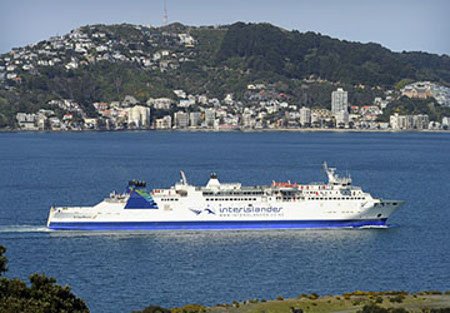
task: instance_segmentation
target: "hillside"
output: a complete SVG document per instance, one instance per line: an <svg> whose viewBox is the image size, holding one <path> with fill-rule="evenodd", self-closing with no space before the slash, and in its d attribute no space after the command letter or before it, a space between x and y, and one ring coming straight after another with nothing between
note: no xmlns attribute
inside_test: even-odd
<svg viewBox="0 0 450 313"><path fill-rule="evenodd" d="M227 64L234 64L257 71L264 71L273 72L291 78L303 78L313 74L327 80L355 84L391 86L403 78L409 78L415 80L432 80L450 83L450 56L439 56L425 53L413 52L394 53L378 44L372 43L364 44L338 40L312 32L302 33L295 31L288 32L269 24L252 24L236 23L229 27L217 55L218 59Z"/></svg>
<svg viewBox="0 0 450 313"><path fill-rule="evenodd" d="M91 104L97 101L115 101L132 94L141 104L151 97L173 97L173 89L182 89L192 94L201 94L222 99L231 92L237 100L244 100L247 85L256 82L277 84L277 91L286 95L290 102L308 106L329 107L330 92L339 84L349 90L350 103L365 104L403 79L436 81L444 85L450 85L450 57L417 52L394 53L376 43L364 44L338 40L312 32L287 31L269 24L254 24L236 23L228 26L212 27L193 27L177 24L157 28L126 24L116 25L88 25L75 30L64 36L50 38L37 44L15 49L8 53L0 56L0 128L15 125L14 117L17 112L35 112L41 108L56 109L47 103L54 99L72 99L80 105L87 116L95 116L95 110ZM305 77L312 81L305 85Z"/></svg>

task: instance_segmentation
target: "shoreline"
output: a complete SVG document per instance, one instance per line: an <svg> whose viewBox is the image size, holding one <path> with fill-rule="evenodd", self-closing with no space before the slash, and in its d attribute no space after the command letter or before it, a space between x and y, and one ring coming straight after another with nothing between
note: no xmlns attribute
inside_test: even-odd
<svg viewBox="0 0 450 313"><path fill-rule="evenodd" d="M326 129L304 128L298 129L281 128L277 129L137 129L115 130L32 130L10 129L0 129L0 134L3 133L94 133L98 132L111 133L128 132L126 133L137 132L165 132L194 133L198 132L205 133L267 133L271 132L302 133L378 133L391 133L395 134L404 133L450 133L450 130L431 130L427 129L421 130L416 130L412 129L408 130L399 130L385 129L381 130L369 129Z"/></svg>

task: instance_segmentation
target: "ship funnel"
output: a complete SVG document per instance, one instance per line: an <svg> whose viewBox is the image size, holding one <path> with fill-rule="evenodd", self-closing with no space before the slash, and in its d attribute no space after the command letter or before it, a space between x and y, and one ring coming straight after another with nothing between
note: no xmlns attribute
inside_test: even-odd
<svg viewBox="0 0 450 313"><path fill-rule="evenodd" d="M209 188L214 187L218 187L220 186L220 182L219 182L217 174L213 172L212 174L211 172L210 178L206 186L207 187Z"/></svg>

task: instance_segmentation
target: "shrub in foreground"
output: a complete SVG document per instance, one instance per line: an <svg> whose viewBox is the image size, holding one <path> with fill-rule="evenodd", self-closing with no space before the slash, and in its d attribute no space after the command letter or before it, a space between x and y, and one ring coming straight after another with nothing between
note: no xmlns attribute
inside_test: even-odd
<svg viewBox="0 0 450 313"><path fill-rule="evenodd" d="M30 282L30 286L18 279L9 279L4 277L0 277L0 308L0 312L5 313L58 313L62 312L71 313L88 313L89 310L86 304L72 293L70 287L57 285L54 278L48 277L43 274L34 274L29 277ZM7 258L4 255L6 249L0 245L0 276L6 271Z"/></svg>

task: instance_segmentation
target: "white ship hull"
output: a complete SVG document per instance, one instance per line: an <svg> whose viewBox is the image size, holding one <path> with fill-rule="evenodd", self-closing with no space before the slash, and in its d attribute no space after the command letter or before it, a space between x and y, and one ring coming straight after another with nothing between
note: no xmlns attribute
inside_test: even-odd
<svg viewBox="0 0 450 313"><path fill-rule="evenodd" d="M48 228L56 230L158 230L189 229L275 229L361 227L386 225L388 219L395 210L404 203L400 200L385 200L374 198L359 187L351 186L351 178L340 178L325 163L325 169L328 176L328 183L316 184L305 184L277 183L267 186L258 186L244 187L239 184L221 184L214 173L206 186L200 187L189 185L183 172L181 181L168 189L158 189L148 192L143 188L145 183L132 181L124 194L111 194L109 198L92 207L51 207L47 224Z"/></svg>

